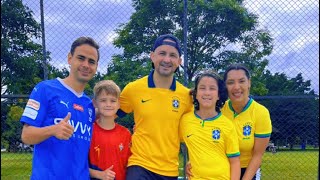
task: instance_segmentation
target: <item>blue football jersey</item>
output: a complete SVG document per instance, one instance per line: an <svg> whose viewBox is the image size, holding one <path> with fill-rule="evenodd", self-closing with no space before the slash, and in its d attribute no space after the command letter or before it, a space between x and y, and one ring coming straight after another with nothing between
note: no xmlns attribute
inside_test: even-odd
<svg viewBox="0 0 320 180"><path fill-rule="evenodd" d="M71 115L69 122L74 128L74 132L69 140L60 140L53 136L38 144L34 145L32 172L31 179L89 179L88 155L92 133L92 125L95 118L95 111L91 99L83 93L79 94L65 84L60 78L52 80L49 80L41 82L35 86L30 96L20 121L35 127L43 127L58 124L70 111Z"/></svg>

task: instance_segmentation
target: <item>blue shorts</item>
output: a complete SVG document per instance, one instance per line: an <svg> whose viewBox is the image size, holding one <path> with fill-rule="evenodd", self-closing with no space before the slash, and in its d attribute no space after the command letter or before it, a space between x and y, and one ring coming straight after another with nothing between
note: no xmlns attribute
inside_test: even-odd
<svg viewBox="0 0 320 180"><path fill-rule="evenodd" d="M150 171L140 166L134 165L128 167L126 173L126 180L177 180L178 177L166 176L160 175Z"/></svg>

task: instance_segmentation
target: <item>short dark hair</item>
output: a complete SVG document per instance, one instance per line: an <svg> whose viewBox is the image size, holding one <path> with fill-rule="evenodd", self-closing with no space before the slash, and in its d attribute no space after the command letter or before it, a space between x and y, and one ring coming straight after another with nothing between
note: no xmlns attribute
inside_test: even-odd
<svg viewBox="0 0 320 180"><path fill-rule="evenodd" d="M93 47L97 50L98 56L97 62L98 61L99 61L100 56L99 49L100 48L98 44L99 43L96 43L94 39L90 37L80 37L78 38L72 43L70 51L71 55L73 55L76 48L77 47L82 45L85 44L89 45Z"/></svg>
<svg viewBox="0 0 320 180"><path fill-rule="evenodd" d="M247 78L250 79L251 77L250 73L248 69L244 64L237 63L235 64L231 64L231 65L227 67L226 71L224 72L224 76L223 80L226 81L228 73L230 72L228 71L235 70L242 70L244 71Z"/></svg>
<svg viewBox="0 0 320 180"><path fill-rule="evenodd" d="M224 82L221 78L219 74L215 71L211 70L205 70L205 71L197 75L196 79L195 80L195 85L194 89L192 93L193 97L193 101L194 107L196 110L199 110L199 103L197 99L196 98L198 85L200 81L203 77L209 77L213 78L217 81L218 87L218 93L219 99L216 103L216 107L215 108L217 112L220 112L220 110L223 106L228 98L228 96L226 88Z"/></svg>

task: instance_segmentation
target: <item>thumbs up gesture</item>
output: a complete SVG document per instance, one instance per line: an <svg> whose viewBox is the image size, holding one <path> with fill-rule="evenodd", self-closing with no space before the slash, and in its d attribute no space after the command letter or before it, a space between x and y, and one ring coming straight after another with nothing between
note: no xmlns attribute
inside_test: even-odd
<svg viewBox="0 0 320 180"><path fill-rule="evenodd" d="M64 140L68 140L72 135L74 131L73 125L72 127L68 122L70 120L71 114L72 113L68 112L67 116L57 124L55 125L55 129L54 136L59 139Z"/></svg>
<svg viewBox="0 0 320 180"><path fill-rule="evenodd" d="M116 173L113 171L112 172L113 166L112 164L110 167L103 171L103 175L102 179L105 180L114 180L115 178Z"/></svg>

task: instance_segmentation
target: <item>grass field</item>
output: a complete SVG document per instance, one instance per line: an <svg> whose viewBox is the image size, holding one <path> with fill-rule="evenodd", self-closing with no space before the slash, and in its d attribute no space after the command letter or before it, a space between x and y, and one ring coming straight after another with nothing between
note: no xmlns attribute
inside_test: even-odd
<svg viewBox="0 0 320 180"><path fill-rule="evenodd" d="M265 153L263 158L262 171L262 180L281 180L285 179L294 180L314 180L318 179L319 151L281 151L274 154L269 152ZM25 180L30 179L31 168L32 154L28 153L11 153L1 152L1 180ZM180 155L180 169L179 167L180 176L183 176L183 157L184 156Z"/></svg>
<svg viewBox="0 0 320 180"><path fill-rule="evenodd" d="M32 154L30 153L9 153L1 152L1 180L26 180L30 179L31 170L32 158Z"/></svg>
<svg viewBox="0 0 320 180"><path fill-rule="evenodd" d="M262 166L262 178L260 179L267 180L282 180L286 179L291 180L314 180L318 179L319 152L318 149L314 151L281 151L274 154L267 152L264 154ZM183 167L183 159L180 155L180 169L184 168ZM180 176L183 176L183 170L180 170Z"/></svg>
<svg viewBox="0 0 320 180"><path fill-rule="evenodd" d="M270 152L265 153L263 158L262 169L262 176L263 180L281 180L285 179L300 180L314 180L318 179L319 152L320 151L281 151L274 154Z"/></svg>

